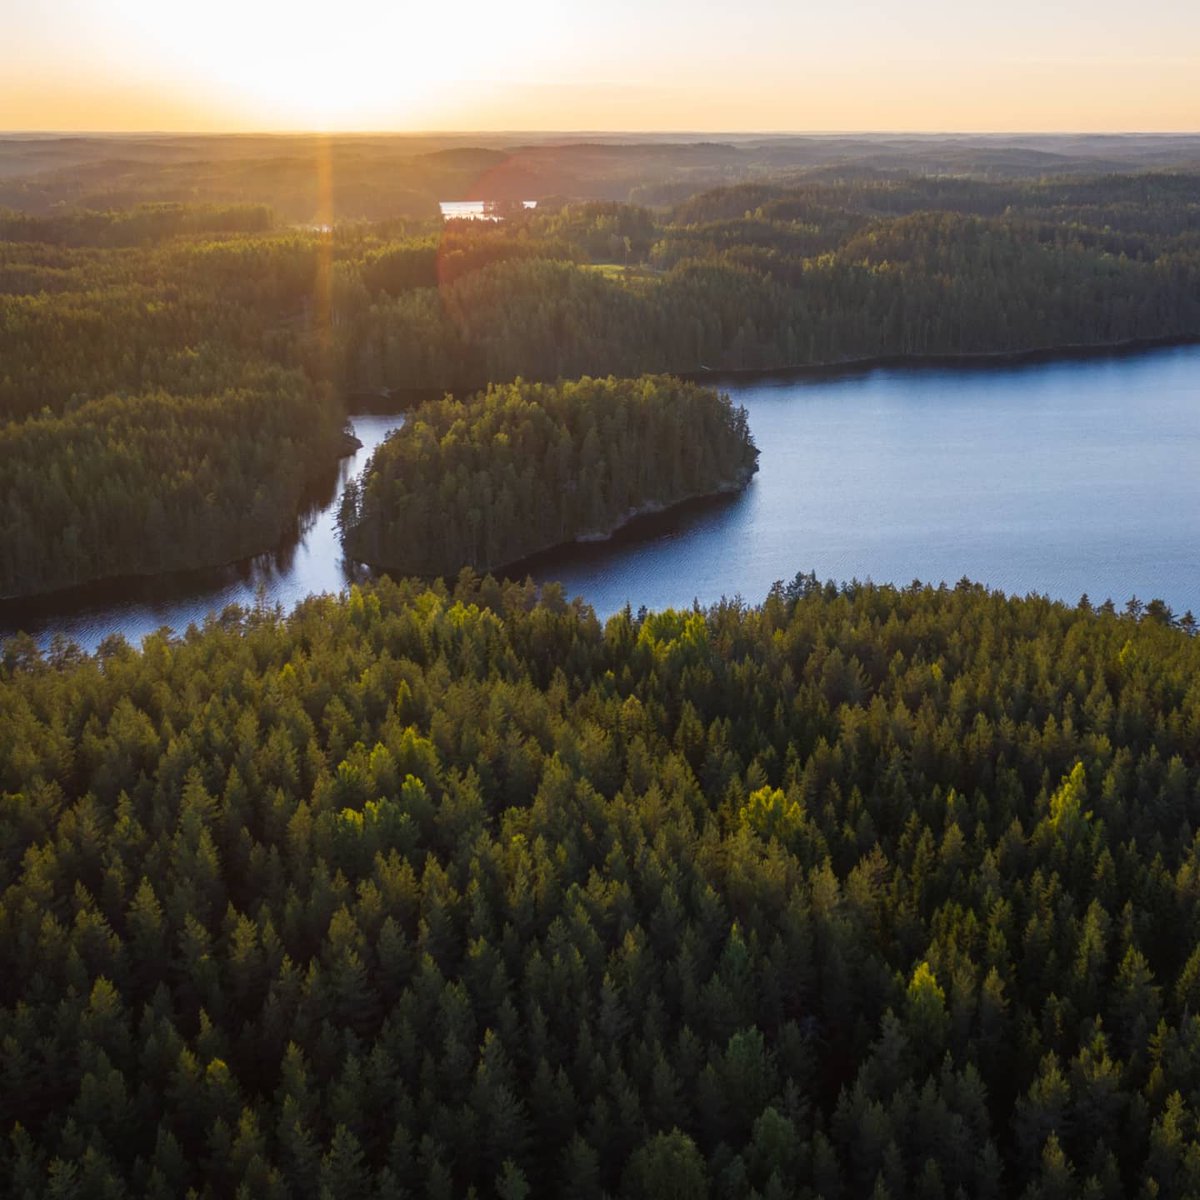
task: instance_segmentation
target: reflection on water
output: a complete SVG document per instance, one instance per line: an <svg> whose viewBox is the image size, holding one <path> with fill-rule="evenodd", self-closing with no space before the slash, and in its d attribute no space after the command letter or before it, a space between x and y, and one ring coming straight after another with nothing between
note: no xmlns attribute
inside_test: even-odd
<svg viewBox="0 0 1200 1200"><path fill-rule="evenodd" d="M105 581L45 597L0 602L0 638L21 629L45 641L58 632L91 650L111 632L120 631L131 643L166 625L179 632L232 604L253 605L258 598L289 609L307 595L342 590L351 576L343 559L336 526L337 502L349 476L362 470L373 449L403 420L402 415L358 416L351 421L362 447L344 460L315 491L298 519L294 534L273 551L220 568L142 578Z"/></svg>
<svg viewBox="0 0 1200 1200"><path fill-rule="evenodd" d="M520 580L530 577L540 582L571 580L603 588L605 580L619 580L627 562L643 553L655 554L681 544L685 549L695 538L711 544L718 543L735 532L741 520L740 513L746 497L742 494L723 493L718 495L693 499L669 510L640 516L605 540L577 543L547 551L513 564L503 572L507 577ZM602 615L607 615L624 605L622 601L611 606L603 605ZM636 608L643 602L632 594L626 598ZM573 594L588 594L573 583L568 590Z"/></svg>
<svg viewBox="0 0 1200 1200"><path fill-rule="evenodd" d="M821 579L954 582L965 576L1011 593L1039 592L1074 603L1085 591L1093 600L1161 597L1179 613L1200 606L1200 346L1122 356L993 368L878 369L835 377L743 382L729 390L746 407L761 455L759 472L745 493L718 509L694 511L658 526L641 526L635 538L599 547L578 547L534 572L586 597L603 617L629 603L656 608L714 602L724 596L759 602L773 582L812 569Z"/></svg>
<svg viewBox="0 0 1200 1200"><path fill-rule="evenodd" d="M725 595L760 601L773 582L813 569L821 579L953 582L965 576L1013 593L1041 592L1073 602L1085 591L1093 600L1161 597L1179 612L1200 607L1200 346L1127 356L997 368L878 369L834 377L740 382L728 390L746 408L761 455L759 472L744 494L717 498L639 520L611 540L541 555L518 566L539 582L558 580L606 616L629 602L634 608L713 603ZM134 641L165 625L178 631L231 603L254 604L257 595L288 610L308 594L341 590L349 579L336 530L337 498L349 473L357 471L400 416L358 416L353 428L364 445L314 499L290 543L267 555L217 571L92 586L55 598L0 604L0 637L22 627L46 641L57 631L91 649L113 630Z"/></svg>

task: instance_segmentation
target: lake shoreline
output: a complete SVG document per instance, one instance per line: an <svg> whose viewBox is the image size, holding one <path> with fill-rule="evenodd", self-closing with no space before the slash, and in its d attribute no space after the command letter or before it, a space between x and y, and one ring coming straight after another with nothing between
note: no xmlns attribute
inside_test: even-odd
<svg viewBox="0 0 1200 1200"><path fill-rule="evenodd" d="M157 581L167 585L212 578L221 573L231 574L241 567L248 568L257 561L279 553L294 539L290 528L303 520L306 504L316 499L318 493L343 461L354 456L364 445L348 426L340 433L334 458L304 482L303 492L287 522L271 543L253 551L177 567L96 576L59 587L34 591L0 594L0 625L6 610L15 610L38 601L54 608L97 590L106 590L119 594L147 586Z"/></svg>
<svg viewBox="0 0 1200 1200"><path fill-rule="evenodd" d="M656 372L691 382L720 386L722 382L738 383L775 379L782 381L852 375L879 369L915 370L942 369L988 369L1059 362L1097 360L1125 357L1158 350L1200 345L1200 334L1136 339L1114 342L1068 344L1002 351L982 351L918 355L881 355L778 366L678 370L665 367ZM459 389L444 387L388 387L353 389L344 393L349 417L412 412L425 403L449 396L461 400L488 389L488 382ZM529 376L534 382L554 382Z"/></svg>
<svg viewBox="0 0 1200 1200"><path fill-rule="evenodd" d="M719 384L724 380L741 383L762 379L796 380L808 377L823 378L857 374L873 370L988 369L1078 361L1092 361L1138 355L1156 350L1200 346L1200 334L1124 340L1117 342L1072 344L1003 351L984 351L921 355L884 355L775 367L717 368L678 373L680 378L693 382Z"/></svg>
<svg viewBox="0 0 1200 1200"><path fill-rule="evenodd" d="M667 514L685 505L722 496L739 494L748 487L758 469L756 464L752 467L744 470L736 478L723 481L713 488L693 493L669 503L650 501L630 508L606 529L578 534L571 540L553 545L534 554L546 554L575 545L592 545L610 541L619 533L641 518ZM527 555L520 560L498 568L501 572L535 556Z"/></svg>
<svg viewBox="0 0 1200 1200"><path fill-rule="evenodd" d="M651 608L714 600L723 594L758 595L802 566L830 578L957 580L964 575L1016 595L1033 590L1073 602L1083 590L1093 597L1159 596L1178 611L1200 611L1195 552L1195 454L1200 451L1200 345L1175 341L1169 345L1077 350L1063 366L1005 368L994 359L980 370L879 370L839 367L849 378L790 371L796 387L757 382L750 372L727 378L723 388L746 407L761 456L753 489L675 504L671 511L633 515L605 541L573 542L502 569L508 577L558 580L605 615L628 601ZM334 512L346 474L357 474L404 413L354 416L353 431L365 445L313 494L294 535L276 550L218 568L118 580L0 602L0 642L23 629L46 648L56 631L87 650L119 630L133 643L166 625L179 634L230 604L292 607L307 595L336 592L372 573L344 562ZM1039 533L1047 504L1068 516L1073 535L1048 540ZM1142 470L1131 465L1131 438L1146 462ZM969 529L957 514L978 509Z"/></svg>
<svg viewBox="0 0 1200 1200"><path fill-rule="evenodd" d="M692 493L670 502L648 501L627 510L612 524L603 530L587 531L540 548L513 560L486 568L471 566L477 573L502 578L516 578L523 567L563 553L574 547L599 545L608 542L646 518L668 515L702 502L740 494L748 488L758 470L757 461L752 468L745 469L735 478L722 481L711 489ZM397 578L414 577L411 571L374 564L347 556L347 561L367 569L374 575L387 575ZM416 577L429 580L437 577L417 575Z"/></svg>

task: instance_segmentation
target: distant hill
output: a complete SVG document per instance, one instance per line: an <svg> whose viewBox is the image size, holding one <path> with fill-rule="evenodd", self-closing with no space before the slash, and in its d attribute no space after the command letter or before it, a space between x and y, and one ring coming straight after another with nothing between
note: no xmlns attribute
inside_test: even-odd
<svg viewBox="0 0 1200 1200"><path fill-rule="evenodd" d="M150 201L262 202L271 205L284 220L312 221L319 205L318 182L327 163L333 183L333 217L341 220L432 216L439 200L562 197L671 204L707 188L769 178L795 180L813 175L861 178L910 173L1011 178L1200 166L1200 135L746 135L664 134L452 134L432 135L108 135L13 134L0 136L0 206L36 213L64 206L104 208Z"/></svg>

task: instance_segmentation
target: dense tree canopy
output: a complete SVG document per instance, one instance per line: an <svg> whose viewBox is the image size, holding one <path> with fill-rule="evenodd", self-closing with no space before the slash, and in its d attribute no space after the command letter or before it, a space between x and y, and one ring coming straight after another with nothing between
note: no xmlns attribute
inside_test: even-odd
<svg viewBox="0 0 1200 1200"><path fill-rule="evenodd" d="M958 588L825 587L802 575L760 605L597 618L556 589L481 580L465 570L455 587L407 580L305 601L293 615L232 609L181 635L106 641L95 656L19 637L0 648L0 1194L26 1198L712 1197L1145 1198L1200 1194L1200 641L1162 603L1096 610ZM725 146L472 148L363 139L246 140L211 148L167 138L120 163L22 138L2 148L33 166L0 172L0 230L0 595L216 562L269 548L339 451L346 393L486 392L428 403L381 450L342 510L351 555L430 576L509 562L568 537L603 532L640 507L743 482L755 459L744 416L714 393L652 373L1011 351L1200 335L1200 176L1168 171L1021 180L845 169L836 155L813 177L768 178L791 151ZM437 197L475 191L482 178L499 199L562 191L605 199L508 208L496 225L434 221Z"/></svg>
<svg viewBox="0 0 1200 1200"><path fill-rule="evenodd" d="M32 240L0 244L0 595L38 592L103 577L218 564L269 549L293 526L303 493L345 450L343 404L331 378L327 307L317 302L335 286L320 238L262 231L271 217L262 209L153 206L145 210L0 220L0 232Z"/></svg>
<svg viewBox="0 0 1200 1200"><path fill-rule="evenodd" d="M434 222L397 207L387 219L295 228L280 225L248 184L210 203L126 203L101 210L45 206L0 217L0 422L9 452L27 465L0 485L0 538L11 544L0 592L29 592L122 571L205 564L268 548L294 515L296 467L328 470L339 443L329 436L347 394L464 393L507 381L801 365L872 357L977 354L1200 335L1200 207L1196 174L1153 173L1025 182L947 177L759 182L692 195L671 211L606 201L545 203L533 212L514 207L502 223ZM167 461L180 460L189 439L207 446L213 403L256 391L260 407L278 393L279 371L291 372L294 396L274 420L237 423L230 408L229 462L209 461L217 502L158 468L158 432L131 417L169 409L181 439ZM141 541L128 515L172 510L180 521L178 542ZM121 438L120 487L92 485L107 468L95 454ZM259 514L240 533L226 516L239 509ZM62 537L94 540L83 552L62 551Z"/></svg>
<svg viewBox="0 0 1200 1200"><path fill-rule="evenodd" d="M155 634L138 653L114 638L93 657L11 641L0 656L0 1188L6 1195L386 1197L476 1195L1185 1197L1200 1190L1200 841L1200 647L1160 604L1116 613L992 595L979 588L823 587L803 576L756 607L614 616L604 625L554 591L463 578L454 592L405 582L305 602L292 617L233 610L178 639Z"/></svg>
<svg viewBox="0 0 1200 1200"><path fill-rule="evenodd" d="M343 446L342 417L332 406L315 403L308 383L300 374L274 371L246 386L186 400L160 392L85 401L64 413L0 429L0 594L50 590L90 579L184 569L253 555L278 542L292 526L308 485L328 467Z"/></svg>
<svg viewBox="0 0 1200 1200"><path fill-rule="evenodd" d="M555 385L517 383L497 386L467 401L446 400L426 405L374 452L361 481L347 486L340 515L346 552L355 559L410 574L452 577L463 565L482 570L495 569L578 537L603 536L638 512L666 507L692 497L743 488L758 465L744 409L734 409L727 396L667 377L644 377L635 380L589 379Z"/></svg>
<svg viewBox="0 0 1200 1200"><path fill-rule="evenodd" d="M742 185L698 195L667 214L610 203L573 204L519 215L503 226L456 232L456 260L467 238L493 249L472 253L478 272L444 274L438 294L421 286L357 293L361 306L345 324L342 371L361 386L470 388L520 375L541 379L592 374L790 366L867 358L981 354L1200 335L1200 206L1195 175L1158 174L1020 184L949 178Z"/></svg>

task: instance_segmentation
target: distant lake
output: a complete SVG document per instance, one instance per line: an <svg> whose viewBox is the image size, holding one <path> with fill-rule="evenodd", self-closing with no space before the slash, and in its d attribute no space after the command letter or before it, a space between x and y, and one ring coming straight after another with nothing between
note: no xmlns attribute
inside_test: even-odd
<svg viewBox="0 0 1200 1200"><path fill-rule="evenodd" d="M1011 593L1041 592L1073 603L1086 591L1093 601L1161 598L1178 611L1200 611L1200 346L1081 360L1003 367L880 369L815 378L765 379L722 384L745 407L761 454L759 472L746 492L637 522L608 543L567 548L524 565L540 581L559 580L607 616L628 602L636 608L707 604L734 594L758 603L774 581L814 569L821 579L954 582L965 576ZM341 558L334 519L340 489L400 416L362 416L353 421L364 448L341 465L280 550L220 571L87 587L61 596L0 604L0 637L21 627L45 640L58 631L90 649L114 629L134 641L164 624L179 630L230 603L253 603L257 594L288 609L307 594L343 588L350 577Z"/></svg>
<svg viewBox="0 0 1200 1200"><path fill-rule="evenodd" d="M439 203L443 220L462 219L469 220L500 221L504 219L504 209L512 206L510 202L484 201L444 201ZM526 209L533 209L537 207L537 200L525 200L520 203Z"/></svg>

